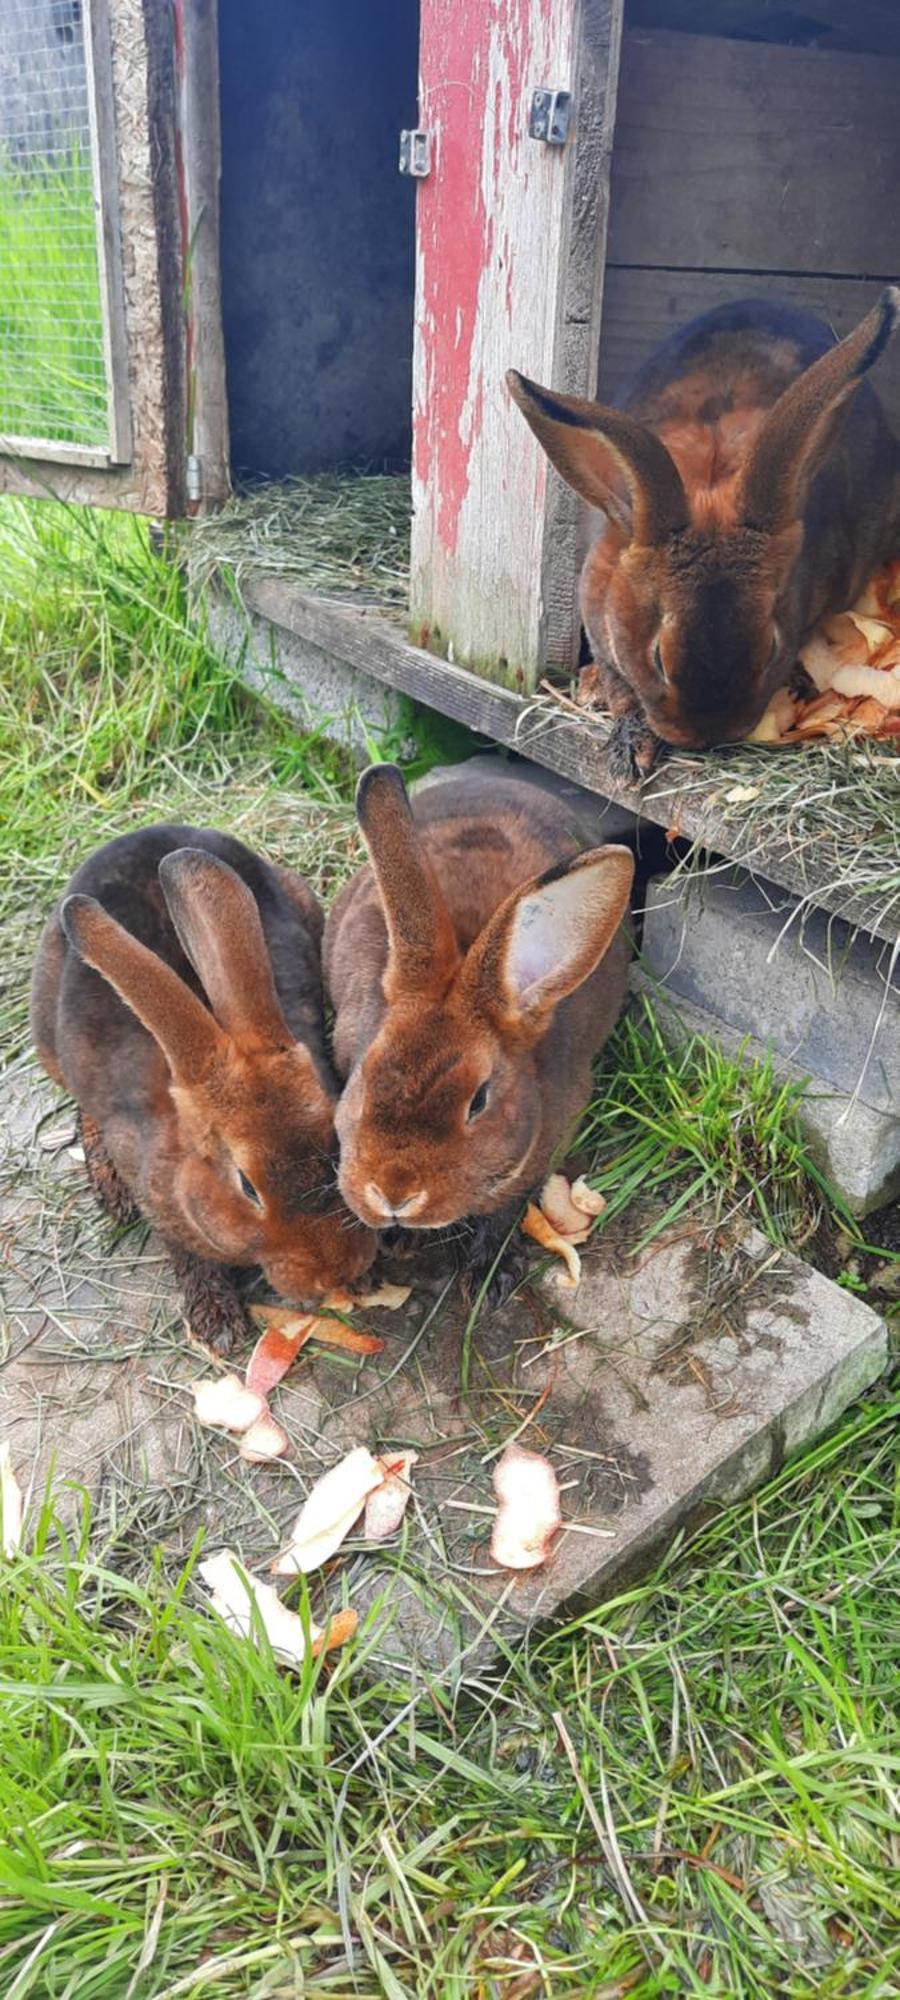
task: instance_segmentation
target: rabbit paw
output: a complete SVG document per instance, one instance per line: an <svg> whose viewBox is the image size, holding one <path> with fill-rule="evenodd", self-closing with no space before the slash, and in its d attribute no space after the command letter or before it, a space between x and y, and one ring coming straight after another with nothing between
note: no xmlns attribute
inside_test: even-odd
<svg viewBox="0 0 900 2000"><path fill-rule="evenodd" d="M225 1269L205 1263L188 1252L172 1249L172 1261L181 1291L183 1309L191 1334L196 1341L222 1355L229 1355L236 1345L253 1341L257 1334L230 1273Z"/></svg>
<svg viewBox="0 0 900 2000"><path fill-rule="evenodd" d="M642 716L636 710L616 719L606 747L606 760L611 777L620 783L637 784L650 773L661 746L660 740L653 733Z"/></svg>
<svg viewBox="0 0 900 2000"><path fill-rule="evenodd" d="M116 1223L123 1227L137 1220L139 1212L130 1190L124 1182L104 1145L100 1129L92 1119L79 1111L76 1122L78 1135L85 1157L85 1167L90 1185L99 1206Z"/></svg>

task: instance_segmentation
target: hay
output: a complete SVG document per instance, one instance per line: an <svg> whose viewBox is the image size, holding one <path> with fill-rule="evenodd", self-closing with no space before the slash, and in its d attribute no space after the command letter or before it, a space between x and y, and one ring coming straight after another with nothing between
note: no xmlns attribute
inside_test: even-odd
<svg viewBox="0 0 900 2000"><path fill-rule="evenodd" d="M199 585L227 571L239 585L251 574L277 574L312 592L368 595L385 606L406 606L409 584L410 480L405 476L324 474L255 486L234 496L217 515L192 523L185 532L192 575Z"/></svg>
<svg viewBox="0 0 900 2000"><path fill-rule="evenodd" d="M810 908L821 904L855 924L893 940L900 916L900 755L887 744L859 737L851 741L822 740L776 749L750 744L694 755L671 753L642 787L639 802L632 788L609 784L609 793L692 844L678 867L683 871L709 868L709 855L717 853L794 891ZM588 732L601 747L608 740L612 722L601 714L587 714L554 694L537 696L524 708L516 744L526 754L547 731Z"/></svg>

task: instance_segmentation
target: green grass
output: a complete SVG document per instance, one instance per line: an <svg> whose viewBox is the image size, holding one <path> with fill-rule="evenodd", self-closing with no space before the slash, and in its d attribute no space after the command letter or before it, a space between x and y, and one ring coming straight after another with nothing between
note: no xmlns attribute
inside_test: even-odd
<svg viewBox="0 0 900 2000"><path fill-rule="evenodd" d="M75 150L68 157L32 164L26 174L0 151L0 433L96 446L108 443L108 412L90 159Z"/></svg>
<svg viewBox="0 0 900 2000"><path fill-rule="evenodd" d="M583 1122L579 1143L593 1154L592 1183L607 1196L610 1221L638 1195L659 1197L660 1208L650 1234L657 1235L702 1198L714 1196L731 1205L742 1201L775 1243L801 1248L815 1230L823 1204L840 1212L843 1223L853 1225L811 1161L798 1118L805 1087L777 1079L770 1058L735 1060L699 1035L691 1035L674 1046L661 1025L672 1017L672 1005L662 993L654 1001L644 994L608 1044L597 1072L597 1095Z"/></svg>
<svg viewBox="0 0 900 2000"><path fill-rule="evenodd" d="M217 1629L188 1571L173 1590L161 1557L125 1522L115 1538L88 1518L68 1542L35 1502L24 1556L4 1568L0 1598L0 1988L5 2000L167 2000L167 1996L388 1996L388 2000L525 2000L525 1996L738 1994L748 2000L874 2000L900 1991L900 1774L896 1436L900 1398L871 1398L752 1501L727 1511L610 1604L529 1641L487 1673L464 1661L457 1684L413 1687L374 1664L369 1630L329 1665L295 1678ZM8 502L0 508L0 916L4 1046L21 1044L30 943L66 872L93 841L160 814L219 821L306 863L326 893L356 859L348 765L311 720L305 734L247 698L187 609L182 579L154 554L142 524ZM744 1208L779 1240L802 1240L826 1196L809 1170L790 1093L762 1065L744 1071L695 1040L671 1054L648 1008L618 1031L583 1138L619 1226L632 1200L650 1193L667 1223L699 1195ZM560 1744L559 1714L575 1749L580 1788Z"/></svg>
<svg viewBox="0 0 900 2000"><path fill-rule="evenodd" d="M60 1541L43 1511L34 1554L7 1569L0 1601L0 1980L5 1996L122 2000L144 1954L137 1995L382 1995L441 2000L465 1996L737 1993L858 1999L900 1991L900 1882L897 1877L897 1508L892 1441L900 1403L864 1406L841 1431L791 1466L758 1500L733 1510L616 1601L525 1648L489 1679L416 1691L366 1665L367 1633L330 1668L291 1677L216 1626L186 1571L173 1595L130 1545L92 1545L87 1517L78 1548ZM553 1718L563 1715L585 1790L577 1791Z"/></svg>

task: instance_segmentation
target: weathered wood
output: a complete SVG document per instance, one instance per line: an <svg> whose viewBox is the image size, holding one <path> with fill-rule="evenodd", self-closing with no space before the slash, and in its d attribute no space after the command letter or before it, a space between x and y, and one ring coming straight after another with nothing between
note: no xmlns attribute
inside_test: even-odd
<svg viewBox="0 0 900 2000"><path fill-rule="evenodd" d="M110 463L127 464L131 456L132 439L128 389L127 331L125 323L121 240L116 161L115 112L113 99L109 12L107 0L90 0L83 13L87 91L93 178L96 191L96 230L104 356L107 383Z"/></svg>
<svg viewBox="0 0 900 2000"><path fill-rule="evenodd" d="M222 502L230 492L228 419L219 260L221 147L217 0L172 0L175 35L176 138L179 191L183 311L185 316L186 448L193 461L193 495L188 496L188 513L202 513Z"/></svg>
<svg viewBox="0 0 900 2000"><path fill-rule="evenodd" d="M0 455L0 489L99 505L120 506L161 517L183 512L185 415L182 329L177 252L178 218L174 172L173 57L169 10L137 0L107 0L112 78L110 100L115 109L116 189L120 225L131 432L130 463L105 467L75 465L63 450L57 462ZM102 62L102 42L96 52Z"/></svg>
<svg viewBox="0 0 900 2000"><path fill-rule="evenodd" d="M635 29L624 37L620 72L609 235L610 263L705 270L808 272L850 276L896 277L896 231L892 226L900 177L900 63L890 59Z"/></svg>
<svg viewBox="0 0 900 2000"><path fill-rule="evenodd" d="M622 0L512 0L502 9L486 9L479 0L422 0L420 121L432 134L432 171L418 189L413 484L412 629L498 681L533 687L541 663L571 660L576 643L577 512L550 481L546 460L505 394L504 374L511 365L576 392L589 391L596 369L610 152ZM573 124L565 147L551 147L527 136L530 98L535 86L573 91Z"/></svg>
<svg viewBox="0 0 900 2000"><path fill-rule="evenodd" d="M708 778L703 776L704 758L670 760L641 788L621 784L608 771L603 721L568 715L548 701L526 699L408 642L401 626L378 608L360 608L338 599L306 594L290 582L257 575L242 582L241 593L248 610L307 640L322 651L505 746L664 827L677 826L679 834L718 855L739 858L735 825L721 812L722 769L707 759ZM754 847L753 872L893 943L896 937L896 908L900 887L886 892L883 906L854 897L833 881L811 882L798 865L787 843L773 828L771 836ZM277 701L277 685L268 692Z"/></svg>
<svg viewBox="0 0 900 2000"><path fill-rule="evenodd" d="M875 301L881 288L879 282L786 274L718 273L625 269L610 266L607 272L599 366L599 393L602 400L615 400L656 346L679 326L720 303L753 295L786 299L823 316L841 337L857 324ZM900 345L893 343L879 361L871 379L900 434Z"/></svg>
<svg viewBox="0 0 900 2000"><path fill-rule="evenodd" d="M782 4L782 0L630 0L629 15L631 25L769 42L897 55L900 24L896 0L834 0L812 0L812 5L795 8Z"/></svg>

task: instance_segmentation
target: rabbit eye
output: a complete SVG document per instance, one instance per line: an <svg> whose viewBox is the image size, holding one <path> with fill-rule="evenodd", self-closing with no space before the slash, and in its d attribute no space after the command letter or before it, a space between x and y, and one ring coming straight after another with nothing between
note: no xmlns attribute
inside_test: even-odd
<svg viewBox="0 0 900 2000"><path fill-rule="evenodd" d="M483 1112L488 1102L489 1092L489 1082L485 1081L478 1087L470 1101L466 1114L467 1122L471 1122Z"/></svg>
<svg viewBox="0 0 900 2000"><path fill-rule="evenodd" d="M654 645L652 658L655 671L660 679L667 681L668 677L662 656L660 642L657 640Z"/></svg>
<svg viewBox="0 0 900 2000"><path fill-rule="evenodd" d="M246 1175L242 1171L238 1170L238 1176L242 1190L245 1196L257 1206L261 1206L261 1198L257 1191Z"/></svg>

